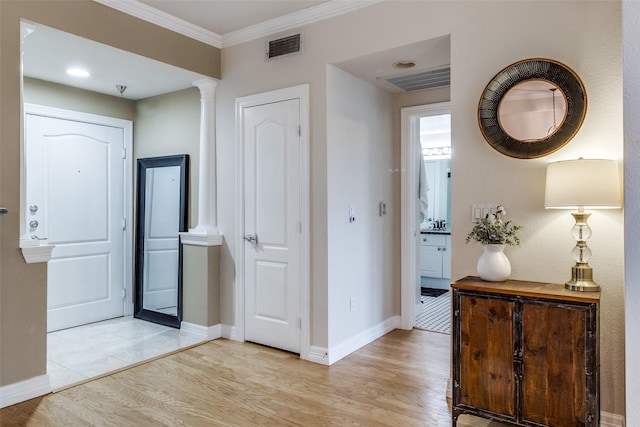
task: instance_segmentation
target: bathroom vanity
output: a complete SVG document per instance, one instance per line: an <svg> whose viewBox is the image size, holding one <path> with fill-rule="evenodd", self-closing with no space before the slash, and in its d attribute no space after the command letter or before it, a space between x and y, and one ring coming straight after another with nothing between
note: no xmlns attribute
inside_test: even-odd
<svg viewBox="0 0 640 427"><path fill-rule="evenodd" d="M427 231L421 231L420 238L420 274L428 283L428 287L441 288L445 289L448 288L451 275L451 260L450 253L451 241L450 230L431 230Z"/></svg>

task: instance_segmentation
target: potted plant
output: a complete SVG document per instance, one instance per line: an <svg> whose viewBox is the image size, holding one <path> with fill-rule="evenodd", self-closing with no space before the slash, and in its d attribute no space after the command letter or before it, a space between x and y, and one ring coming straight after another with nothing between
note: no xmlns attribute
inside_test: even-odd
<svg viewBox="0 0 640 427"><path fill-rule="evenodd" d="M477 267L479 276L484 280L491 281L503 281L507 279L511 272L511 267L508 259L503 251L506 245L516 246L520 246L520 241L518 234L523 227L519 225L512 225L510 221L504 221L503 218L507 213L503 206L498 206L494 214L487 214L484 219L477 223L469 233L466 238L466 243L473 241L483 244L484 253L478 261Z"/></svg>

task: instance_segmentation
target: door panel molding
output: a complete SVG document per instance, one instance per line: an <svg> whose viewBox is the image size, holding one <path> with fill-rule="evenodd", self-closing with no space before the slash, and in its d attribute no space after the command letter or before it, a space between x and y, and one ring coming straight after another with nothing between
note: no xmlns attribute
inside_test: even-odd
<svg viewBox="0 0 640 427"><path fill-rule="evenodd" d="M300 335L300 358L305 359L310 359L310 332L311 328L310 307L310 206L309 190L310 176L309 138L309 84L296 86L244 97L237 98L235 115L236 125L236 218L235 240L236 280L234 285L235 325L233 338L241 341L245 341L245 275L244 271L245 243L241 238L248 230L244 230L245 219L244 180L245 173L244 166L245 157L244 142L245 110L252 107L295 99L299 100L300 123L299 176L290 178L299 182L300 241L299 260L299 295Z"/></svg>

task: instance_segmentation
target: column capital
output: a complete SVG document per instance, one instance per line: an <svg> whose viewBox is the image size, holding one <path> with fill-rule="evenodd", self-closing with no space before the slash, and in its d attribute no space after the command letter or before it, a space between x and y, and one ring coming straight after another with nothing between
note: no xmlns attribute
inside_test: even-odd
<svg viewBox="0 0 640 427"><path fill-rule="evenodd" d="M211 78L205 78L194 81L191 85L200 89L201 94L203 98L213 98L214 94L218 81L218 80Z"/></svg>

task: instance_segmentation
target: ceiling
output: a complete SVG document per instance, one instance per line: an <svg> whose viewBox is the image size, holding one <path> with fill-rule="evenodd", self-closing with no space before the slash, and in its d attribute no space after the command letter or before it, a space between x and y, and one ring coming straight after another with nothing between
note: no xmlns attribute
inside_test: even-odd
<svg viewBox="0 0 640 427"><path fill-rule="evenodd" d="M328 2L328 0L199 0L140 0L140 2L182 20L219 35L223 35L300 11L307 8Z"/></svg>
<svg viewBox="0 0 640 427"><path fill-rule="evenodd" d="M122 96L127 99L138 100L191 87L193 82L205 76L34 23L33 31L24 41L24 75L30 77L115 96L121 96L115 85L127 86ZM179 0L93 0L108 6L221 48L252 39L261 38L356 9L374 4L382 0ZM389 91L398 91L380 82L379 77L435 68L449 63L449 37L443 37L355 59L336 65L359 77L370 81ZM65 71L70 67L84 67L92 74L89 78L69 77ZM404 71L392 67L393 62L411 60L418 64L414 69Z"/></svg>

